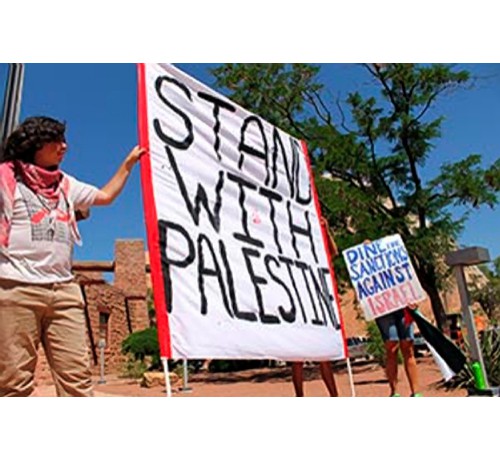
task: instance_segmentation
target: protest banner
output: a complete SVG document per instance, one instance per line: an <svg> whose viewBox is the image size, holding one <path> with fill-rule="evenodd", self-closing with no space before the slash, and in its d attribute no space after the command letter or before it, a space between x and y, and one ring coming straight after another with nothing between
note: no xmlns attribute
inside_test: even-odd
<svg viewBox="0 0 500 460"><path fill-rule="evenodd" d="M140 162L154 295L162 357L196 359L209 358L301 360L345 359L346 349L335 282L326 246L326 236L320 224L320 211L306 149L304 144L170 65L164 64L139 64L139 142L150 151Z"/></svg>
<svg viewBox="0 0 500 460"><path fill-rule="evenodd" d="M366 319L371 320L401 309L409 305L425 299L426 295L417 277L409 256L400 235L392 235L373 242L365 243L343 251L343 256L347 266L351 281L355 289Z"/></svg>

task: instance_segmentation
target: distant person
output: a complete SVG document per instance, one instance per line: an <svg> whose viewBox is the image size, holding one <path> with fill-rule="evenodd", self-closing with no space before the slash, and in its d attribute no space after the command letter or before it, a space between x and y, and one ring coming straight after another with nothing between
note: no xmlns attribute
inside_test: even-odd
<svg viewBox="0 0 500 460"><path fill-rule="evenodd" d="M465 345L460 322L460 318L459 315L454 315L451 317L449 329L450 331L450 338L455 342L457 346L462 348Z"/></svg>
<svg viewBox="0 0 500 460"><path fill-rule="evenodd" d="M319 363L319 366L322 378L324 382L330 397L339 397L336 384L330 361L324 361ZM296 397L304 397L304 362L294 362L292 365L292 378Z"/></svg>
<svg viewBox="0 0 500 460"><path fill-rule="evenodd" d="M390 396L395 397L399 397L398 386L398 351L400 348L403 357L404 365L411 392L411 396L416 397L422 396L419 387L419 378L417 365L414 350L414 338L413 325L410 314L404 309L402 309L376 319L376 323L380 331L385 344L386 360L386 373L390 388ZM416 305L412 305L406 308L416 309Z"/></svg>
<svg viewBox="0 0 500 460"><path fill-rule="evenodd" d="M81 182L63 172L60 167L67 150L64 124L49 117L33 117L25 120L8 138L2 147L0 170L0 396L28 396L34 391L34 376L39 345L43 346L52 373L58 396L93 396L83 299L79 285L74 282L71 271L73 244L81 242L75 216L76 210L84 210L93 205L110 205L121 192L134 166L144 153L144 148L134 147L109 183L101 189Z"/></svg>
<svg viewBox="0 0 500 460"><path fill-rule="evenodd" d="M338 392L332 368L331 361L324 361L319 363L320 372L330 397L339 397ZM304 362L292 362L292 379L296 397L304 397ZM331 230L327 221L324 217L321 217L321 224L326 231L328 238L328 245L333 264L333 259L338 256L339 252Z"/></svg>
<svg viewBox="0 0 500 460"><path fill-rule="evenodd" d="M386 374L389 384L391 397L400 397L398 390L398 353L400 349L403 357L404 366L411 392L411 397L418 397L422 396L419 387L419 378L417 364L414 349L414 333L413 321L407 309L416 309L417 305L410 305L404 309L399 310L380 317L375 320L384 342L386 361ZM369 244L372 240L365 240L363 244Z"/></svg>

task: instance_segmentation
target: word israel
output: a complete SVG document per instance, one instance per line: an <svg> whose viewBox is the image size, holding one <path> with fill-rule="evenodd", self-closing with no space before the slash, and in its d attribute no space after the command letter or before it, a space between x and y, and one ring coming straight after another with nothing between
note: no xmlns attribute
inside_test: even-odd
<svg viewBox="0 0 500 460"><path fill-rule="evenodd" d="M358 298L368 319L376 318L405 307L410 304L423 300L425 296L412 265L408 254L400 235L394 235L371 243L363 244L347 250L343 253L349 272L351 280L356 290Z"/></svg>

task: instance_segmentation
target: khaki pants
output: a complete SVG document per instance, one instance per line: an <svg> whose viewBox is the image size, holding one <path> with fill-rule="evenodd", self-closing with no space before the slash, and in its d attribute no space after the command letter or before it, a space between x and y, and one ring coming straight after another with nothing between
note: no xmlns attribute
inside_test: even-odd
<svg viewBox="0 0 500 460"><path fill-rule="evenodd" d="M37 360L38 346L42 344L52 373L58 396L92 396L92 386L89 355L87 343L83 297L77 283L55 283L44 285L31 285L0 279L0 396L28 396L34 391L34 376Z"/></svg>

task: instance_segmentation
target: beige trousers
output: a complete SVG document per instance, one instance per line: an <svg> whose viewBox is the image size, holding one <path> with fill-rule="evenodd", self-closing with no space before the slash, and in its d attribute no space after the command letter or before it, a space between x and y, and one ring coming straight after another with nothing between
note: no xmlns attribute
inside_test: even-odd
<svg viewBox="0 0 500 460"><path fill-rule="evenodd" d="M28 396L34 391L34 376L37 360L38 346L42 344L52 373L58 396L92 396L92 385L89 354L87 342L83 299L79 285L75 283L55 283L43 285L33 285L0 279L0 396Z"/></svg>

